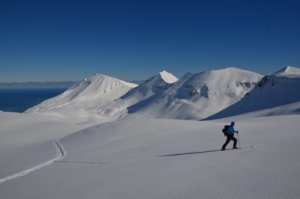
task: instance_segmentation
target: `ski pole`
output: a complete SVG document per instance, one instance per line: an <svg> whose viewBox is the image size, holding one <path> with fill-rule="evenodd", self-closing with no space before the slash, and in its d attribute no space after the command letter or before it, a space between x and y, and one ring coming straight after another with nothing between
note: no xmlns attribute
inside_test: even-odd
<svg viewBox="0 0 300 199"><path fill-rule="evenodd" d="M239 133L237 133L239 145L240 150L241 149L240 144Z"/></svg>

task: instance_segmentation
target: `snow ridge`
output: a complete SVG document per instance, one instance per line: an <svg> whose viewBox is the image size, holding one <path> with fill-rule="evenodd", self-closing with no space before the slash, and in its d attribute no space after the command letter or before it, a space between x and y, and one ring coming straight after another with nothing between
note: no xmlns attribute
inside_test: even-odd
<svg viewBox="0 0 300 199"><path fill-rule="evenodd" d="M300 84L300 69L292 67L286 67L271 75L263 77L259 83L255 87L255 88L245 95L245 97L235 104L207 118L208 119L215 119L248 113L258 111L263 111L259 114L266 115L272 115L291 114L300 113L300 110L298 109L299 105L297 105L300 101L300 94L299 90ZM286 107L285 109L279 108L282 106ZM268 111L263 109L273 109Z"/></svg>
<svg viewBox="0 0 300 199"><path fill-rule="evenodd" d="M89 78L81 81L62 94L54 98L48 100L26 111L26 113L36 113L40 112L51 113L54 117L65 118L75 115L80 115L79 120L89 121L91 116L100 119L113 120L127 116L137 118L157 118L180 119L196 120L207 119L213 119L247 113L264 109L270 109L280 106L286 105L300 101L299 87L300 75L300 69L294 67L288 66L269 76L264 77L256 73L251 72L232 67L220 70L215 70L196 73L186 73L179 81L176 77L164 70L139 85L130 83L100 74L96 74ZM287 109L292 113L297 113L297 105L293 105ZM275 110L276 114L280 114L280 110ZM288 114L285 111L281 113Z"/></svg>
<svg viewBox="0 0 300 199"><path fill-rule="evenodd" d="M38 105L26 111L26 113L32 113L40 111L59 110L64 109L68 109L81 108L85 110L97 109L97 107L105 106L108 103L110 103L117 99L138 85L107 76L99 74L95 74L88 79L85 79L80 82L76 84L60 95L45 101Z"/></svg>
<svg viewBox="0 0 300 199"><path fill-rule="evenodd" d="M148 79L137 87L133 89L120 98L128 101L128 99L133 100L136 102L138 102L150 97L156 94L160 94L162 91L167 89L173 85L178 79L170 73L166 72L167 71L163 71L158 74Z"/></svg>
<svg viewBox="0 0 300 199"><path fill-rule="evenodd" d="M160 76L166 83L171 84L176 82L177 80L178 82L178 78L177 78L170 73L169 73L164 70L158 74L160 75Z"/></svg>
<svg viewBox="0 0 300 199"><path fill-rule="evenodd" d="M251 90L262 77L261 75L255 73L234 68L228 68L221 70L216 70L198 73L196 74L188 73L166 90L160 95L145 104L138 106L129 107L129 112L137 115L137 117L160 118L187 119L198 120L215 113L225 108L241 99L245 94Z"/></svg>
<svg viewBox="0 0 300 199"><path fill-rule="evenodd" d="M300 70L299 68L291 67L293 66L288 66L274 73L273 76L280 77L295 78L300 78Z"/></svg>

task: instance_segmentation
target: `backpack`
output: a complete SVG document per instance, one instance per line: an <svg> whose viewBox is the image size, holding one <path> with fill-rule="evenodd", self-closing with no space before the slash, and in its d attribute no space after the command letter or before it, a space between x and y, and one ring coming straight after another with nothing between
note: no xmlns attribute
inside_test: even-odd
<svg viewBox="0 0 300 199"><path fill-rule="evenodd" d="M223 129L222 130L223 134L224 132L224 136L227 136L227 131L229 127L229 125L225 125Z"/></svg>

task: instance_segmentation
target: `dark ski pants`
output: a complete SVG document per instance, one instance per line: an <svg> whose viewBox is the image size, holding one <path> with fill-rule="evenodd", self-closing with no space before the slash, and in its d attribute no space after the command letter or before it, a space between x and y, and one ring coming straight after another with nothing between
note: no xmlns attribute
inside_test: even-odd
<svg viewBox="0 0 300 199"><path fill-rule="evenodd" d="M237 139L233 136L235 135L227 135L227 137L226 141L222 147L222 150L224 150L229 142L232 140L234 141L233 148L236 147L237 143Z"/></svg>

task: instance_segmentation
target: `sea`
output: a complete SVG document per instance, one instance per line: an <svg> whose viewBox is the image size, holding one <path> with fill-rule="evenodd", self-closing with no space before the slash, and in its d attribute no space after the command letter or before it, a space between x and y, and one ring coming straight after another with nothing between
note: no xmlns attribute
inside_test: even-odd
<svg viewBox="0 0 300 199"><path fill-rule="evenodd" d="M17 89L19 88L14 88L12 89L0 89L0 111L9 112L14 112L21 113L34 106L46 100L54 97L62 93L68 89L66 88L23 88Z"/></svg>

